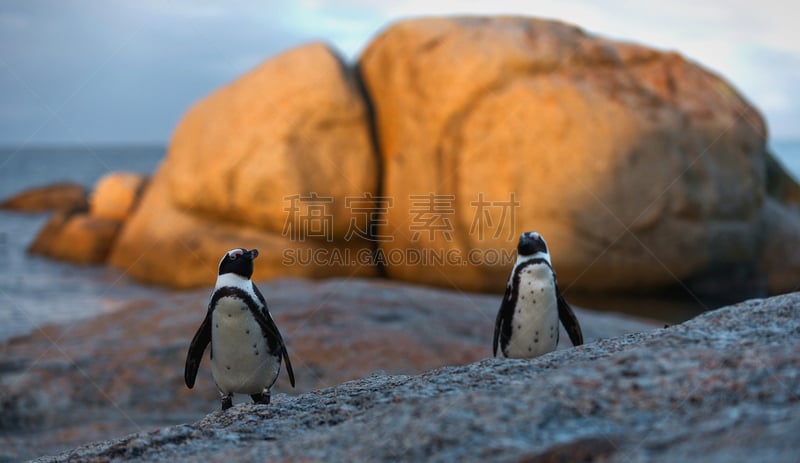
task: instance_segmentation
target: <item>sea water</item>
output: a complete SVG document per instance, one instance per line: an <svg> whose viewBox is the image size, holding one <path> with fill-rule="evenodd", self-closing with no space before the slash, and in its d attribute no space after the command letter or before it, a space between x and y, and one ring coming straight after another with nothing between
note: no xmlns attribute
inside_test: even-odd
<svg viewBox="0 0 800 463"><path fill-rule="evenodd" d="M99 266L77 266L29 254L25 251L51 214L35 214L0 211L0 320L0 341L28 333L45 323L56 322L68 322L114 310L130 298L157 291L131 283L117 270ZM80 183L89 189L104 175L118 170L146 174L153 173L164 154L164 148L155 146L126 146L122 147L57 147L14 149L0 149L0 200L27 189L64 181Z"/></svg>

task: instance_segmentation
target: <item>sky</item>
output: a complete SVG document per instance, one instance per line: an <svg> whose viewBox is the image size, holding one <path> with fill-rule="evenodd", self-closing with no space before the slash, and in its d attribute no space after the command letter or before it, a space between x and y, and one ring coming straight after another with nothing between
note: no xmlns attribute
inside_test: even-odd
<svg viewBox="0 0 800 463"><path fill-rule="evenodd" d="M320 39L333 45L347 60L354 61L372 38L393 21L414 16L465 14L514 14L564 20L601 36L635 42L666 50L675 50L725 77L766 116L772 140L800 139L800 22L800 8L783 1L715 1L679 0L648 2L617 0L600 2L588 0L541 1L413 0L402 2L360 0L338 1L305 0L301 1L79 0L1 0L0 5L0 146L18 148L57 144L91 145L104 144L167 144L177 123L192 104L270 57L292 47Z"/></svg>

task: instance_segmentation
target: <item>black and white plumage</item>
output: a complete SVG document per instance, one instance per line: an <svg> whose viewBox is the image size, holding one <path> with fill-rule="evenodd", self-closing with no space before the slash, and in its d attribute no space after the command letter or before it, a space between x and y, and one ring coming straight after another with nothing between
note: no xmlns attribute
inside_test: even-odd
<svg viewBox="0 0 800 463"><path fill-rule="evenodd" d="M271 387L277 379L283 358L292 387L295 383L293 371L283 339L269 312L264 296L252 282L253 261L258 255L258 251L239 248L228 251L220 261L217 280L205 318L191 341L186 360L184 380L188 388L192 389L206 347L211 344L211 370L221 396L223 410L231 407L234 393L249 394L255 403L269 403Z"/></svg>
<svg viewBox="0 0 800 463"><path fill-rule="evenodd" d="M574 346L583 344L582 332L578 321L569 305L560 293L547 246L543 238L536 231L521 234L518 245L518 256L508 281L506 291L496 318L493 341L493 355L497 355L498 344L504 357L521 358L532 358L555 350L559 340L559 319L564 326Z"/></svg>

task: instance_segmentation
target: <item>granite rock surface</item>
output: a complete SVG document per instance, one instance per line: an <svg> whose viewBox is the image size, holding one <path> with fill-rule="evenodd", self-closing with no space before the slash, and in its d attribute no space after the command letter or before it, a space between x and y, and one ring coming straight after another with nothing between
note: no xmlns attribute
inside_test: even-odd
<svg viewBox="0 0 800 463"><path fill-rule="evenodd" d="M254 461L277 460L328 461L665 461L697 461L718 462L751 461L794 462L800 452L800 357L800 295L794 294L763 300L753 300L710 312L680 325L591 342L579 348L560 350L532 360L487 359L461 366L442 367L419 375L376 375L296 396L278 395L270 406L240 405L226 412L214 412L197 422L143 432L81 447L38 461Z"/></svg>
<svg viewBox="0 0 800 463"><path fill-rule="evenodd" d="M0 461L53 454L81 444L168 425L195 421L220 408L206 353L193 390L183 385L183 367L189 343L205 314L209 290L183 292L161 292L118 303L123 309L108 314L64 325L44 327L30 336L0 344ZM492 329L500 297L440 290L382 280L334 279L320 282L300 279L285 279L258 283L287 344L298 385L293 390L283 372L272 391L276 401L285 394L300 394L331 387L373 374L413 375L444 366L469 364L491 356ZM587 341L651 329L664 325L632 317L577 308ZM566 334L562 333L562 348L570 347ZM236 397L236 403L250 402L248 397Z"/></svg>

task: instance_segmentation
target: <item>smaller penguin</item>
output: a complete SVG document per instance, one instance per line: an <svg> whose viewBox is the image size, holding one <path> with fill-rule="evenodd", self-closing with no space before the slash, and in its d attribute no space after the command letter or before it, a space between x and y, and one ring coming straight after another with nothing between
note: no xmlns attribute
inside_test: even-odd
<svg viewBox="0 0 800 463"><path fill-rule="evenodd" d="M184 379L188 388L193 388L198 370L206 347L211 343L211 370L221 396L222 410L230 409L234 393L249 394L254 403L270 404L270 389L278 377L283 358L291 385L295 387L295 379L286 347L281 335L270 315L264 296L251 280L253 272L253 261L258 255L258 251L239 248L226 252L219 264L218 275L205 318L192 340L186 358Z"/></svg>
<svg viewBox="0 0 800 463"><path fill-rule="evenodd" d="M559 339L559 319L564 326L574 347L583 344L583 337L579 323L570 306L560 293L547 246L540 234L535 232L526 232L521 235L517 246L518 256L508 281L506 291L496 318L493 341L493 356L497 355L498 343L504 356L514 358L531 358L548 353L556 349Z"/></svg>

